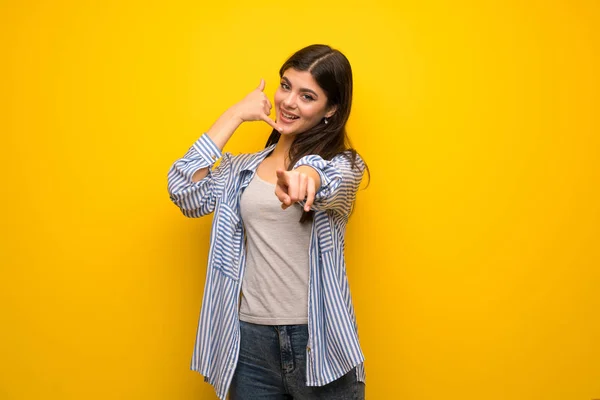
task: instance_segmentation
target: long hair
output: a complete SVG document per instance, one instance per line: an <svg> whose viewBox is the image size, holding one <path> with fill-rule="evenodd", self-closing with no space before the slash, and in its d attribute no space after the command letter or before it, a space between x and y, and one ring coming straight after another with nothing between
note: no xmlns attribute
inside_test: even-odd
<svg viewBox="0 0 600 400"><path fill-rule="evenodd" d="M289 150L289 171L304 155L315 154L326 160L330 160L335 156L341 153L351 161L352 168L356 167L357 151L353 149L346 131L346 124L351 111L353 86L351 66L347 58L341 52L326 45L316 44L304 48L293 54L282 66L279 71L280 78L289 67L299 71L308 71L327 96L327 108L337 106L336 111L326 122L322 121L315 126L296 136ZM266 147L277 143L281 135L278 131L274 129L266 142ZM312 220L313 211L303 212L300 222ZM366 171L370 174L365 163Z"/></svg>

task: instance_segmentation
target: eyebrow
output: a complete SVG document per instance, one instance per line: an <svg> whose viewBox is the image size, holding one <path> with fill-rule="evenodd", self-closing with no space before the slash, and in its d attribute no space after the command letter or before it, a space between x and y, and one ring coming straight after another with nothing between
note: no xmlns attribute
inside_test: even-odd
<svg viewBox="0 0 600 400"><path fill-rule="evenodd" d="M307 88L300 88L300 91L312 93L313 94L318 98L318 94L312 90ZM287 77L283 76L282 79L286 81L286 83L292 86L291 83Z"/></svg>

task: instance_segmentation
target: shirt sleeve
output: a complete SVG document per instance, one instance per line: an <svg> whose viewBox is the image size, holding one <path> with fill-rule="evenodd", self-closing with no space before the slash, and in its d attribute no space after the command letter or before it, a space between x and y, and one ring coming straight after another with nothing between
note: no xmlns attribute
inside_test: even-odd
<svg viewBox="0 0 600 400"><path fill-rule="evenodd" d="M168 189L171 201L178 206L186 217L197 218L213 212L216 204L216 200L221 197L228 179L231 174L231 154L227 153L223 154L207 134L203 134L192 146L184 156L173 163L167 175ZM198 182L192 182L192 177L197 170L208 167L208 175ZM222 157L221 163L213 170L214 163Z"/></svg>
<svg viewBox="0 0 600 400"><path fill-rule="evenodd" d="M294 169L303 166L309 166L316 170L320 177L321 181L321 185L316 193L314 202L312 208L317 211L328 210L332 210L338 212L347 217L349 216L366 167L361 157L357 154L354 167L352 167L352 162L349 157L343 154L338 154L331 160L325 160L321 157L317 155L308 155L303 157L295 164ZM300 204L304 205L305 201L301 201Z"/></svg>

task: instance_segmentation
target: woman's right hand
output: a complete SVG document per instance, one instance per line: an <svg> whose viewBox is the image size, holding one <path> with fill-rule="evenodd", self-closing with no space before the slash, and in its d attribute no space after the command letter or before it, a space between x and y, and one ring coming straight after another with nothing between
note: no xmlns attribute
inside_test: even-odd
<svg viewBox="0 0 600 400"><path fill-rule="evenodd" d="M243 99L238 103L233 106L236 114L240 118L242 122L247 121L263 121L269 124L273 128L283 133L283 127L280 126L269 117L272 107L271 103L263 91L265 87L265 82L262 78L259 86L251 92Z"/></svg>

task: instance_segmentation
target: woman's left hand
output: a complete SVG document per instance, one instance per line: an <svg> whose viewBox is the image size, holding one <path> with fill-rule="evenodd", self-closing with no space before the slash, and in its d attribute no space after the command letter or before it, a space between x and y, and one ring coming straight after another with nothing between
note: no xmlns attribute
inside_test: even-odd
<svg viewBox="0 0 600 400"><path fill-rule="evenodd" d="M320 187L320 178L317 172L312 168L303 166L291 171L287 171L280 169L276 170L277 178L275 194L281 202L281 207L285 210L294 203L298 201L306 200L304 210L308 212L313 204L317 188Z"/></svg>

